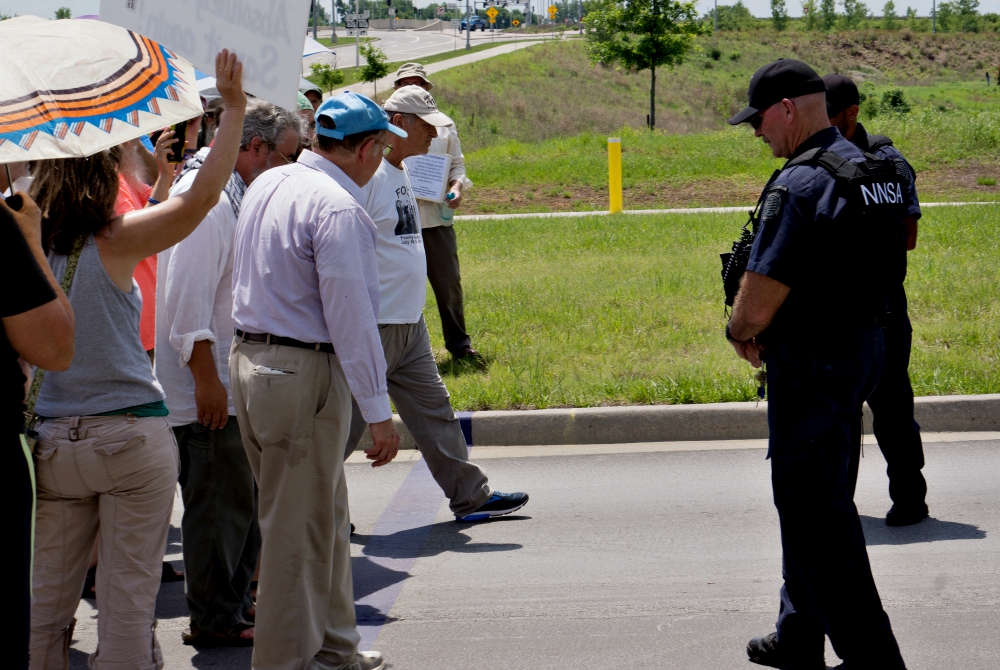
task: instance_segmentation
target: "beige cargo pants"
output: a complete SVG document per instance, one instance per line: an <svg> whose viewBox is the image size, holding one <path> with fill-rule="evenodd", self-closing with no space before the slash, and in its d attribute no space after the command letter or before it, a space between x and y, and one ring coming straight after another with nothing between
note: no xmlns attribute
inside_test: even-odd
<svg viewBox="0 0 1000 670"><path fill-rule="evenodd" d="M343 446L347 439L351 410L351 394L337 356L301 348L236 341L233 345L230 360L233 399L247 455L259 489L258 510L262 542L252 667L256 670L338 669L352 666L360 639L356 626L350 556L348 494L343 465Z"/></svg>
<svg viewBox="0 0 1000 670"><path fill-rule="evenodd" d="M38 428L40 437L34 451L38 491L30 649L30 670L63 670L67 668L70 636L95 540L100 529L99 559L97 575L98 647L88 663L93 670L157 670L164 667L154 632L156 598L179 469L179 458L174 435L165 417L106 416L47 419Z"/></svg>

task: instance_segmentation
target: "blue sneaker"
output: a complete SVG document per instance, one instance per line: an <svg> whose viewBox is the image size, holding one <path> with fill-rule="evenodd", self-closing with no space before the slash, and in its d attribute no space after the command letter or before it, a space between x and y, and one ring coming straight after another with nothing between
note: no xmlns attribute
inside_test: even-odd
<svg viewBox="0 0 1000 670"><path fill-rule="evenodd" d="M463 516L456 516L457 521L465 522L481 520L512 513L523 507L529 500L528 494L519 492L513 493L503 493L494 490L490 498L476 510Z"/></svg>

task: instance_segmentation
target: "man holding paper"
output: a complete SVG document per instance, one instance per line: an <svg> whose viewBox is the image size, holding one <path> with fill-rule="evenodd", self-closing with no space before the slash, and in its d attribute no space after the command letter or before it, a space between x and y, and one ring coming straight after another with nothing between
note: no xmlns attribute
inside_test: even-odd
<svg viewBox="0 0 1000 670"><path fill-rule="evenodd" d="M461 145L454 123L450 121L448 125L437 128L437 135L431 142L429 153L421 162L437 159L432 165L440 176L435 195L424 194L417 190L418 205L422 226L422 233L427 262L427 275L436 298L446 347L455 359L479 358L479 353L471 346L471 339L466 329L457 240L453 225L455 212L462 202L464 190L472 187L472 182L467 178ZM405 86L416 85L430 92L435 87L427 78L423 66L418 63L405 63L397 72L394 85L397 90ZM412 182L417 175L413 172L415 157L406 162L411 169L410 176Z"/></svg>
<svg viewBox="0 0 1000 670"><path fill-rule="evenodd" d="M447 116L439 112L431 95L418 86L406 86L396 91L383 105L391 123L406 131L406 138L392 137L393 145L373 177L364 188L361 202L378 229L376 249L380 296L377 320L386 363L387 392L413 437L433 476L449 499L451 510L459 521L472 521L511 513L522 507L529 499L525 493L499 493L492 490L482 469L468 461L468 449L459 421L451 407L449 394L439 375L422 314L426 295L426 267L419 214L404 159L427 152L440 127L452 123ZM366 424L359 406L355 401L345 458L353 452L362 437Z"/></svg>

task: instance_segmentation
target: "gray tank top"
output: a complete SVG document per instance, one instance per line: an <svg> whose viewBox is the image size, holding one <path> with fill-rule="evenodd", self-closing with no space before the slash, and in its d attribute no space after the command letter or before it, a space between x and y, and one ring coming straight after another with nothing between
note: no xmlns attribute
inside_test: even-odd
<svg viewBox="0 0 1000 670"><path fill-rule="evenodd" d="M139 328L142 299L140 290L134 279L131 293L122 292L109 277L101 261L95 241L91 236L83 248L68 297L75 315L75 354L70 368L63 372L46 371L35 408L36 414L46 417L89 416L165 400L164 392L154 376L150 360L141 343ZM55 277L61 280L69 257L50 253L48 259Z"/></svg>

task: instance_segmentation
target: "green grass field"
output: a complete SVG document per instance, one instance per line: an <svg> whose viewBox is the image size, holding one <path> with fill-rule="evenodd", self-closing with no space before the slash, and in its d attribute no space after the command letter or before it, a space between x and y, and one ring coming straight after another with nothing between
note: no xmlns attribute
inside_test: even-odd
<svg viewBox="0 0 1000 670"><path fill-rule="evenodd" d="M582 41L553 42L434 74L435 95L442 109L456 120L475 187L468 195L467 213L606 209L607 205L606 138L623 136L625 207L631 209L752 203L764 178L779 164L746 127L729 129L723 120L743 105L747 83L754 69L778 56L804 58L822 72L845 71L859 81L862 91L878 100L889 90L902 89L913 110L906 114L887 113L866 107L862 119L870 132L890 134L920 173L918 184L923 200L1000 200L1000 159L1000 88L984 86L985 69L1000 46L1000 35L928 35L868 32L809 36L758 31L701 38L687 63L658 77L656 133L644 128L648 104L648 73L635 74L589 65Z"/></svg>
<svg viewBox="0 0 1000 670"><path fill-rule="evenodd" d="M428 291L427 321L442 373L457 410L599 406L611 404L685 403L749 400L755 397L749 364L738 360L722 336L724 321L717 255L728 247L743 222L739 215L673 215L470 222L458 224L468 326L474 343L488 359L484 370L452 362L444 349L432 291ZM915 333L911 374L917 395L1000 393L1000 335L998 331L1000 280L995 268L1000 251L1000 213L995 205L928 209L922 221L919 246L911 255L907 287Z"/></svg>

